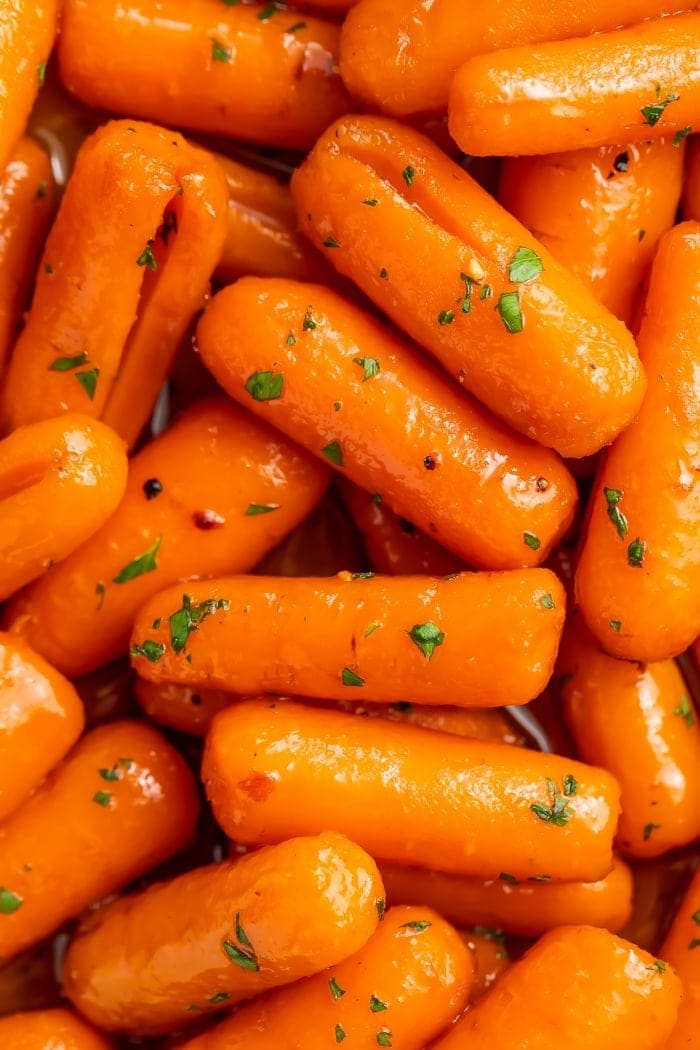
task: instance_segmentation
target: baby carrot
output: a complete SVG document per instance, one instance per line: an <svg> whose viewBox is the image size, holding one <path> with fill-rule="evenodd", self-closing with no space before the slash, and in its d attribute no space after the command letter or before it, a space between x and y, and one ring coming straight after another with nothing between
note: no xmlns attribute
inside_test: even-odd
<svg viewBox="0 0 700 1050"><path fill-rule="evenodd" d="M264 3L222 5L220 0L169 0L167 18L163 18L160 0L141 0L137 9L125 7L116 0L67 0L63 7L59 54L61 79L68 90L93 107L122 112L197 130L274 145L306 149L330 122L349 108L349 100L337 70L339 26L307 14L300 18L283 7Z"/></svg>
<svg viewBox="0 0 700 1050"><path fill-rule="evenodd" d="M40 585L18 595L5 614L5 623L24 634L32 646L71 678L89 672L126 652L134 615L146 598L179 579L225 571L246 571L315 505L325 487L328 473L308 455L223 399L209 399L194 404L165 432L131 460L126 495L112 517L70 558L46 574Z"/></svg>
<svg viewBox="0 0 700 1050"><path fill-rule="evenodd" d="M473 966L469 951L458 935L437 913L424 908L398 908L388 911L370 939L355 955L312 977L276 991L240 1009L211 1030L187 1043L182 1050L270 1050L271 1046L291 1050L324 1050L348 1039L347 1045L361 1050L376 1050L378 1045L420 1050L441 1032L465 1007L473 977Z"/></svg>
<svg viewBox="0 0 700 1050"><path fill-rule="evenodd" d="M144 1034L162 1032L192 1022L201 1012L216 1012L270 988L295 981L341 961L362 947L376 928L384 904L383 889L375 863L364 851L340 835L327 833L314 837L293 839L235 860L190 871L168 882L156 883L138 895L123 897L87 916L68 950L63 969L63 989L84 1016L104 1029Z"/></svg>
<svg viewBox="0 0 700 1050"><path fill-rule="evenodd" d="M330 827L349 835L378 858L493 879L505 870L518 879L545 875L560 880L599 879L612 865L611 843L618 812L618 786L608 773L561 757L419 729L286 702L267 704L245 701L218 713L207 738L201 774L218 823L234 841L247 845L268 843ZM312 794L313 806L304 804Z"/></svg>
<svg viewBox="0 0 700 1050"><path fill-rule="evenodd" d="M5 599L20 587L43 574L51 565L64 559L98 529L114 510L123 494L126 482L127 463L123 442L104 424L75 412L19 428L0 442L0 599Z"/></svg>
<svg viewBox="0 0 700 1050"><path fill-rule="evenodd" d="M661 141L586 149L534 157L507 158L503 163L498 194L500 202L539 239L555 258L589 286L601 303L630 327L636 317L642 290L660 236L674 224L682 185L684 142Z"/></svg>
<svg viewBox="0 0 700 1050"><path fill-rule="evenodd" d="M58 0L13 0L0 5L0 117L0 170L4 169L24 130L32 107L45 76L47 61L55 38L59 5Z"/></svg>
<svg viewBox="0 0 700 1050"><path fill-rule="evenodd" d="M653 19L630 27L586 37L518 47L468 59L452 80L449 102L449 132L463 150L475 155L532 155L676 136L681 139L700 123L700 81L696 75L700 58L700 11Z"/></svg>
<svg viewBox="0 0 700 1050"><path fill-rule="evenodd" d="M226 190L222 172L209 153L189 145L180 135L155 126L118 120L103 126L83 144L46 246L31 309L10 361L0 403L0 418L6 430L71 409L102 418L132 445L146 422L179 343L196 311L201 307L224 240L226 223Z"/></svg>
<svg viewBox="0 0 700 1050"><path fill-rule="evenodd" d="M632 907L633 879L631 869L616 856L611 871L598 881L556 882L535 878L520 880L506 870L497 877L486 880L383 862L380 867L389 903L420 905L435 908L449 921L460 928L472 926L498 929L519 937L536 937L559 926L580 923L602 927L614 932L620 931L629 919Z"/></svg>
<svg viewBox="0 0 700 1050"><path fill-rule="evenodd" d="M197 736L205 735L215 714L236 700L231 694L223 690L208 689L194 689L186 685L165 682L156 684L137 676L134 686L134 694L137 701L147 716L160 725Z"/></svg>
<svg viewBox="0 0 700 1050"><path fill-rule="evenodd" d="M5 961L25 947L42 939L89 905L118 890L182 848L193 834L199 805L193 777L181 756L153 729L142 723L121 721L91 730L27 802L0 825L0 960Z"/></svg>
<svg viewBox="0 0 700 1050"><path fill-rule="evenodd" d="M153 682L171 681L224 689L245 696L263 692L342 700L355 688L355 699L390 703L398 701L466 706L494 706L525 703L542 691L552 670L565 610L564 588L549 570L532 569L505 573L464 574L442 579L431 577L375 577L371 574L342 573L333 578L223 577L174 586L156 595L139 610L132 633L132 661L140 675Z"/></svg>
<svg viewBox="0 0 700 1050"><path fill-rule="evenodd" d="M441 362L451 376L519 431L568 456L585 456L612 440L635 416L644 394L644 377L630 333L513 218L462 170L422 135L394 122L376 117L355 117L339 121L324 134L291 182L303 229L339 271L348 276L396 322Z"/></svg>
<svg viewBox="0 0 700 1050"><path fill-rule="evenodd" d="M700 1048L700 873L696 873L687 890L660 951L661 957L677 970L683 984L684 995L679 1011L677 1024L665 1046L667 1050L690 1050Z"/></svg>
<svg viewBox="0 0 700 1050"><path fill-rule="evenodd" d="M43 241L54 211L55 185L48 156L34 140L25 136L17 145L0 177L0 370L2 369L13 341L29 296L29 291L43 246Z"/></svg>
<svg viewBox="0 0 700 1050"><path fill-rule="evenodd" d="M481 927L477 927L479 932L469 931L462 934L463 941L471 952L474 971L474 976L469 997L471 1004L479 998L488 990L508 966L510 962L502 931Z"/></svg>
<svg viewBox="0 0 700 1050"><path fill-rule="evenodd" d="M283 280L244 278L215 297L198 325L196 338L203 360L225 391L373 493L470 563L493 569L538 564L571 523L576 501L575 483L556 456L505 430L474 402L460 394L386 327L327 288Z"/></svg>
<svg viewBox="0 0 700 1050"><path fill-rule="evenodd" d="M84 723L84 715L81 701L73 686L19 638L0 631L0 784L0 821L16 809L66 753L80 736Z"/></svg>
<svg viewBox="0 0 700 1050"><path fill-rule="evenodd" d="M686 157L686 166L682 206L684 218L700 222L700 134L690 137Z"/></svg>
<svg viewBox="0 0 700 1050"><path fill-rule="evenodd" d="M638 342L649 377L649 390L639 415L602 461L590 500L586 531L575 577L575 593L587 625L607 652L619 658L656 661L681 653L700 633L700 485L693 473L700 436L700 398L695 377L700 366L700 223L683 223L663 236L653 267Z"/></svg>
<svg viewBox="0 0 700 1050"><path fill-rule="evenodd" d="M76 1015L63 1008L48 1009L16 1013L0 1018L0 1044L4 1050L109 1050L111 1042L95 1031Z"/></svg>
<svg viewBox="0 0 700 1050"><path fill-rule="evenodd" d="M682 995L680 982L671 968L635 946L603 930L586 926L563 926L544 935L527 953L509 967L487 994L441 1039L434 1044L434 1050L520 1050L527 1046L543 1050L591 1050L663 1050L674 1023Z"/></svg>

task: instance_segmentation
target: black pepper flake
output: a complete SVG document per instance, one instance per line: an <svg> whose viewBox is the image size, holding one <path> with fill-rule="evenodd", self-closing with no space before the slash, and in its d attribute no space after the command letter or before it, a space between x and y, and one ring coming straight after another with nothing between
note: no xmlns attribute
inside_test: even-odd
<svg viewBox="0 0 700 1050"><path fill-rule="evenodd" d="M150 500L158 496L163 490L162 483L156 478L150 478L143 483L143 490L147 500Z"/></svg>
<svg viewBox="0 0 700 1050"><path fill-rule="evenodd" d="M416 530L414 524L404 518L399 518L399 526L403 532L409 535L414 535Z"/></svg>
<svg viewBox="0 0 700 1050"><path fill-rule="evenodd" d="M200 511L195 511L192 516L195 526L200 529L207 531L225 525L225 518L212 509L205 509Z"/></svg>
<svg viewBox="0 0 700 1050"><path fill-rule="evenodd" d="M537 486L538 490L544 492L549 488L549 481L543 477L539 477L537 480Z"/></svg>
<svg viewBox="0 0 700 1050"><path fill-rule="evenodd" d="M627 173L629 170L629 155L627 151L623 151L617 155L613 163L614 170L619 173Z"/></svg>
<svg viewBox="0 0 700 1050"><path fill-rule="evenodd" d="M431 471L435 470L438 465L438 457L431 454L425 456L423 462L425 469Z"/></svg>

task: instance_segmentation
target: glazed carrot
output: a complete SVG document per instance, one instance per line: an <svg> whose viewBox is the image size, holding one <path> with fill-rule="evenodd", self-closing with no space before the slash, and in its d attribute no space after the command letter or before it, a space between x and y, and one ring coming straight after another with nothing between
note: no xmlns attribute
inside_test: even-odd
<svg viewBox="0 0 700 1050"><path fill-rule="evenodd" d="M138 8L126 8L116 0L69 0L64 4L59 49L60 72L65 87L89 105L217 134L301 149L309 148L319 133L350 105L336 68L340 28L327 21L261 3L222 6L219 0L171 0L165 20L159 0L142 0Z"/></svg>
<svg viewBox="0 0 700 1050"><path fill-rule="evenodd" d="M655 950L668 932L671 921L697 867L697 857L691 852L683 852L635 865L632 915L621 931L621 935L646 950Z"/></svg>
<svg viewBox="0 0 700 1050"><path fill-rule="evenodd" d="M565 926L549 932L503 974L493 988L441 1039L434 1044L434 1050L521 1050L526 1046L543 1050L558 1050L563 1046L575 1050L662 1050L672 1029L682 995L680 982L669 966L604 930L586 926Z"/></svg>
<svg viewBox="0 0 700 1050"><path fill-rule="evenodd" d="M533 157L506 158L502 167L498 196L501 203L539 239L557 260L589 286L600 302L631 328L638 309L640 297L660 236L674 224L680 196L683 170L684 142L661 141L591 149Z"/></svg>
<svg viewBox="0 0 700 1050"><path fill-rule="evenodd" d="M696 135L690 138L686 156L686 166L682 207L685 219L700 221L700 136Z"/></svg>
<svg viewBox="0 0 700 1050"><path fill-rule="evenodd" d="M516 221L462 170L423 136L390 120L359 116L335 123L321 138L291 182L302 228L340 272L352 278L391 318L437 358L450 375L516 429L567 456L582 457L612 440L634 418L644 394L644 378L630 333Z"/></svg>
<svg viewBox="0 0 700 1050"><path fill-rule="evenodd" d="M667 1050L689 1050L700 1046L700 873L696 873L690 884L660 951L661 957L677 970L683 984L684 996L679 1011L677 1024L666 1046Z"/></svg>
<svg viewBox="0 0 700 1050"><path fill-rule="evenodd" d="M409 700L421 703L490 706L525 703L541 691L550 676L565 612L564 592L556 577L545 569L493 574L464 574L442 579L431 577L374 577L370 574L342 573L333 578L223 577L174 586L154 596L138 611L132 634L132 662L142 676L153 682L169 681L225 689L243 696L265 692L341 700L348 698L386 703Z"/></svg>
<svg viewBox="0 0 700 1050"><path fill-rule="evenodd" d="M0 442L0 599L6 598L20 587L41 575L53 564L64 559L99 528L114 510L123 494L126 482L127 462L123 442L106 425L77 413L21 427Z"/></svg>
<svg viewBox="0 0 700 1050"><path fill-rule="evenodd" d="M133 618L145 599L178 579L224 571L246 571L314 506L324 490L328 474L310 456L221 398L197 402L131 461L126 495L112 517L72 557L46 574L41 583L18 596L5 613L5 623L27 637L31 645L71 678L88 672L126 652Z"/></svg>
<svg viewBox="0 0 700 1050"><path fill-rule="evenodd" d="M4 169L24 130L34 102L45 75L46 65L55 37L59 0L13 0L0 6L0 124L0 170Z"/></svg>
<svg viewBox="0 0 700 1050"><path fill-rule="evenodd" d="M92 903L116 891L184 847L193 834L199 806L193 778L183 759L155 730L140 722L120 721L90 731L28 801L0 825L0 960L4 961L32 943L39 941Z"/></svg>
<svg viewBox="0 0 700 1050"><path fill-rule="evenodd" d="M287 702L268 703L244 702L219 712L208 735L201 774L217 821L232 840L247 845L268 843L330 827L349 835L378 858L493 879L505 870L517 878L546 874L561 880L598 879L612 866L611 844L618 811L616 783L609 774L568 759L377 720L370 721L334 711L318 710Z"/></svg>
<svg viewBox="0 0 700 1050"><path fill-rule="evenodd" d="M621 784L621 817L617 835L617 847L627 855L643 858L655 856L695 840L700 834L700 725L683 676L673 660L643 665L618 661L603 652L582 624L571 622L565 631L556 671L563 676L562 695L566 717L582 760L607 768Z"/></svg>
<svg viewBox="0 0 700 1050"><path fill-rule="evenodd" d="M700 11L655 19L631 27L591 36L526 46L471 58L458 70L451 85L449 101L449 130L462 150L477 155L530 155L686 135L700 122L700 82L696 76L700 57Z"/></svg>
<svg viewBox="0 0 700 1050"><path fill-rule="evenodd" d="M151 125L117 120L99 129L82 147L45 249L31 308L10 362L0 402L0 418L6 430L71 409L102 418L132 445L146 422L180 341L194 315L202 305L226 232L226 191L222 173L211 155L186 143L180 135Z"/></svg>
<svg viewBox="0 0 700 1050"><path fill-rule="evenodd" d="M324 1050L348 1039L348 1045L363 1050L376 1050L377 1045L400 1047L404 1050L421 1050L457 1016L466 1004L473 977L473 966L469 951L455 931L434 912L423 908L397 908L388 911L370 939L356 954L324 972L270 994L238 1010L218 1026L186 1044L183 1050L268 1050L272 1046L293 1050Z"/></svg>
<svg viewBox="0 0 700 1050"><path fill-rule="evenodd" d="M638 343L649 377L649 391L637 419L617 441L602 462L590 500L587 527L575 578L576 597L589 628L611 656L655 662L680 653L700 634L700 563L698 529L700 522L700 487L693 473L700 436L700 400L695 377L700 364L700 223L684 223L663 236L653 267Z"/></svg>
<svg viewBox="0 0 700 1050"><path fill-rule="evenodd" d="M69 750L81 734L84 724L84 714L81 701L73 686L18 637L0 632L0 821L20 804Z"/></svg>
<svg viewBox="0 0 700 1050"><path fill-rule="evenodd" d="M53 946L51 942L44 942L16 955L9 963L0 968L0 1017L23 1011L36 1010L54 1006L60 999L60 989L56 979Z"/></svg>
<svg viewBox="0 0 700 1050"><path fill-rule="evenodd" d="M462 934L462 939L472 955L472 961L474 969L474 976L470 991L469 999L472 1004L483 995L493 984L508 966L510 962L502 931L479 927L477 931L468 931Z"/></svg>
<svg viewBox="0 0 700 1050"><path fill-rule="evenodd" d="M168 882L157 883L138 895L124 897L87 916L67 952L62 975L64 990L83 1015L104 1029L146 1034L162 1032L189 1023L204 1011L212 1013L278 985L291 983L345 959L362 947L375 930L383 904L383 889L375 863L363 850L339 835L328 833L315 837L294 839L230 862L192 870Z"/></svg>
<svg viewBox="0 0 700 1050"><path fill-rule="evenodd" d="M0 369L3 367L29 296L30 288L43 246L44 238L53 214L55 202L55 185L48 156L33 139L26 137L19 141L0 178Z"/></svg>
<svg viewBox="0 0 700 1050"><path fill-rule="evenodd" d="M488 880L469 878L440 871L406 867L396 863L382 863L380 867L389 903L421 905L434 908L457 927L473 926L499 929L520 937L534 937L559 926L577 923L603 927L614 932L620 931L631 915L633 885L632 872L623 861L615 856L612 870L601 879L589 882L553 882L536 877L520 881L507 870Z"/></svg>
<svg viewBox="0 0 700 1050"><path fill-rule="evenodd" d="M510 47L581 36L639 22L646 18L694 8L696 0L617 0L614 4L601 0L572 5L566 0L553 0L545 4L504 5L500 0L481 0L477 17L465 19L462 0L443 0L439 3L427 4L423 0L362 0L347 17L342 33L340 59L342 76L351 93L374 108L399 117L446 109L452 77L460 65L472 56Z"/></svg>
<svg viewBox="0 0 700 1050"><path fill-rule="evenodd" d="M63 1008L55 1008L14 1014L0 1018L0 1044L4 1050L109 1050L111 1043L103 1036L97 1033L76 1015Z"/></svg>
<svg viewBox="0 0 700 1050"><path fill-rule="evenodd" d="M218 712L236 700L230 693L223 690L193 689L186 685L165 682L156 684L137 676L134 686L134 695L146 715L160 725L197 736L205 736L213 718Z"/></svg>
<svg viewBox="0 0 700 1050"><path fill-rule="evenodd" d="M474 402L465 398L383 325L327 288L284 280L245 278L216 295L198 325L196 337L203 360L222 387L232 396L373 493L470 563L491 569L537 564L571 523L577 498L573 480L556 456L505 430Z"/></svg>

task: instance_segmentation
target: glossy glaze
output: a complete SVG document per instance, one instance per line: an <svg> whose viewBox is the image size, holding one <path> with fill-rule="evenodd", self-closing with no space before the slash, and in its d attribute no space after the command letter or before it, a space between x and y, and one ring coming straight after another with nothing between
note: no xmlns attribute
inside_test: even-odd
<svg viewBox="0 0 700 1050"><path fill-rule="evenodd" d="M0 1019L0 1044L4 1050L109 1050L111 1044L107 1038L97 1033L76 1015L65 1009L58 1008L13 1014Z"/></svg>
<svg viewBox="0 0 700 1050"><path fill-rule="evenodd" d="M700 872L692 879L660 951L660 956L676 969L683 983L684 997L679 1011L677 1024L666 1045L666 1050L696 1050L700 1045L700 942Z"/></svg>
<svg viewBox="0 0 700 1050"><path fill-rule="evenodd" d="M39 90L41 81L40 68L47 60L53 44L57 26L58 0L6 0L0 7L0 170L4 169L25 129L30 112Z"/></svg>
<svg viewBox="0 0 700 1050"><path fill-rule="evenodd" d="M471 953L474 970L474 977L469 996L470 1003L473 1003L486 992L510 964L510 960L504 939L499 930L483 930L478 933L467 931L461 934L463 940Z"/></svg>

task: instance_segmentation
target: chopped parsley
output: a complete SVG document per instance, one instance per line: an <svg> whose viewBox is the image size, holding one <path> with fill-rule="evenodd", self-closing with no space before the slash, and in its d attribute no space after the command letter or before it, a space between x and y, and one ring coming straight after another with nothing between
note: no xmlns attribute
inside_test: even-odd
<svg viewBox="0 0 700 1050"><path fill-rule="evenodd" d="M401 929L407 929L416 932L422 932L433 924L427 920L413 920L408 922L401 924Z"/></svg>
<svg viewBox="0 0 700 1050"><path fill-rule="evenodd" d="M452 310L443 310L438 314L437 323L442 327L446 326L452 323L454 319L455 315Z"/></svg>
<svg viewBox="0 0 700 1050"><path fill-rule="evenodd" d="M94 399L99 373L99 367L81 372L74 373L75 377L91 401Z"/></svg>
<svg viewBox="0 0 700 1050"><path fill-rule="evenodd" d="M197 630L203 621L218 610L227 610L230 604L229 600L224 598L208 598L193 607L190 596L183 594L182 607L169 617L169 621L171 645L174 652L180 652L185 646L190 634Z"/></svg>
<svg viewBox="0 0 700 1050"><path fill-rule="evenodd" d="M674 714L679 716L684 720L688 727L692 727L695 723L694 711L688 697L684 695L681 699L679 705L674 708Z"/></svg>
<svg viewBox="0 0 700 1050"><path fill-rule="evenodd" d="M329 461L337 466L343 466L344 461L342 449L338 440L334 440L322 448L321 452Z"/></svg>
<svg viewBox="0 0 700 1050"><path fill-rule="evenodd" d="M346 994L346 990L341 987L333 976L328 982L329 988L333 999L337 1000Z"/></svg>
<svg viewBox="0 0 700 1050"><path fill-rule="evenodd" d="M105 808L109 806L112 799L112 794L103 790L99 790L92 796L92 801L98 805Z"/></svg>
<svg viewBox="0 0 700 1050"><path fill-rule="evenodd" d="M515 253L509 267L509 280L514 283L525 283L537 277L543 270L543 265L540 258L532 249L525 247L519 247Z"/></svg>
<svg viewBox="0 0 700 1050"><path fill-rule="evenodd" d="M317 327L317 323L314 319L311 312L312 308L308 307L305 314L303 319L302 326L303 330L308 331L313 330Z"/></svg>
<svg viewBox="0 0 700 1050"><path fill-rule="evenodd" d="M646 543L638 537L628 545L627 552L627 558L628 564L632 567L642 567L646 548Z"/></svg>
<svg viewBox="0 0 700 1050"><path fill-rule="evenodd" d="M392 1041L391 1043L392 1031L386 1028L380 1030L376 1035L376 1041L379 1046L386 1047L392 1047Z"/></svg>
<svg viewBox="0 0 700 1050"><path fill-rule="evenodd" d="M113 583L123 584L139 576L157 569L157 565L156 556L162 541L162 535L159 535L151 546L142 554L138 556L122 568L113 579Z"/></svg>
<svg viewBox="0 0 700 1050"><path fill-rule="evenodd" d="M497 305L497 309L505 327L508 332L514 334L521 332L524 326L524 319L520 306L519 291L504 292L499 297Z"/></svg>
<svg viewBox="0 0 700 1050"><path fill-rule="evenodd" d="M548 593L540 597L540 604L546 609L551 610L555 608L555 603L553 599L551 594Z"/></svg>
<svg viewBox="0 0 700 1050"><path fill-rule="evenodd" d="M341 246L335 237L329 235L323 242L323 246L330 248L338 248Z"/></svg>
<svg viewBox="0 0 700 1050"><path fill-rule="evenodd" d="M523 532L523 539L526 546L535 551L539 549L541 545L540 539L534 534L530 532Z"/></svg>
<svg viewBox="0 0 700 1050"><path fill-rule="evenodd" d="M4 887L0 887L0 914L5 915L11 914L19 909L23 903L23 898L17 894Z"/></svg>
<svg viewBox="0 0 700 1050"><path fill-rule="evenodd" d="M387 1004L374 994L371 994L369 1002L369 1008L372 1013L382 1012L388 1009L388 1004Z"/></svg>
<svg viewBox="0 0 700 1050"><path fill-rule="evenodd" d="M142 267L146 267L153 271L158 270L158 265L153 252L153 247L154 241L150 239L136 261L138 266Z"/></svg>
<svg viewBox="0 0 700 1050"><path fill-rule="evenodd" d="M346 667L342 669L341 678L343 685L354 687L363 686L366 680L357 674L349 668Z"/></svg>
<svg viewBox="0 0 700 1050"><path fill-rule="evenodd" d="M282 396L284 385L284 374L270 371L259 371L251 374L246 381L244 388L254 400L261 402L278 399Z"/></svg>
<svg viewBox="0 0 700 1050"><path fill-rule="evenodd" d="M157 662L165 653L165 647L163 644L154 642L150 640L146 640L143 644L135 644L131 646L130 651L131 655L135 657L140 656L145 658L153 663Z"/></svg>
<svg viewBox="0 0 700 1050"><path fill-rule="evenodd" d="M364 638L368 638L375 631L381 627L380 621L375 620L370 623L364 632Z"/></svg>
<svg viewBox="0 0 700 1050"><path fill-rule="evenodd" d="M674 133L672 140L672 145L677 148L679 148L684 140L692 131L692 126L685 126Z"/></svg>
<svg viewBox="0 0 700 1050"><path fill-rule="evenodd" d="M646 842L649 840L653 832L653 831L661 829L661 825L650 822L644 826L643 831L643 841Z"/></svg>
<svg viewBox="0 0 700 1050"><path fill-rule="evenodd" d="M254 516L266 514L280 509L280 504L256 504L250 503L245 512L245 516Z"/></svg>
<svg viewBox="0 0 700 1050"><path fill-rule="evenodd" d="M366 357L364 358L358 357L353 359L353 363L362 368L363 372L363 383L376 376L380 370L380 362L377 358Z"/></svg>
<svg viewBox="0 0 700 1050"><path fill-rule="evenodd" d="M336 1024L334 1031L336 1043L341 1043L346 1038L346 1034L341 1024Z"/></svg>
<svg viewBox="0 0 700 1050"><path fill-rule="evenodd" d="M411 639L421 652L429 661L431 660L435 649L443 644L445 637L445 633L439 629L437 625L431 621L428 621L423 623L414 625L408 633Z"/></svg>
<svg viewBox="0 0 700 1050"><path fill-rule="evenodd" d="M88 359L88 354L84 350L81 354L70 356L55 358L49 366L49 370L61 372L73 370L87 363Z"/></svg>
<svg viewBox="0 0 700 1050"><path fill-rule="evenodd" d="M386 898L382 897L375 900L375 905L379 920L381 922L384 918L386 910Z"/></svg>
<svg viewBox="0 0 700 1050"><path fill-rule="evenodd" d="M611 619L609 622L609 627L617 633L619 633L622 625L622 621L615 619Z"/></svg>
<svg viewBox="0 0 700 1050"><path fill-rule="evenodd" d="M660 90L657 86L657 101L653 104L641 108L641 113L646 124L652 127L656 125L663 115L668 105L679 100L680 96L674 92L668 94L664 100L660 100Z"/></svg>
<svg viewBox="0 0 700 1050"><path fill-rule="evenodd" d="M235 934L238 944L234 944L230 939L226 939L220 943L223 950L228 959L246 971L258 972L260 967L254 950L240 920L240 913L236 913L235 920Z"/></svg>
<svg viewBox="0 0 700 1050"><path fill-rule="evenodd" d="M407 186L410 188L413 184L416 173L415 169L410 165L409 165L404 168L402 173L402 177Z"/></svg>
<svg viewBox="0 0 700 1050"><path fill-rule="evenodd" d="M553 780L546 778L546 786L551 798L551 803L548 807L538 803L530 804L530 810L543 822L552 824L558 827L562 827L567 824L572 814L569 808L570 797L576 794L579 785L573 776L567 774L563 779L563 793L559 792Z"/></svg>
<svg viewBox="0 0 700 1050"><path fill-rule="evenodd" d="M608 487L604 487L603 491L607 507L607 516L615 527L619 538L624 540L628 533L628 523L624 514L620 509L619 505L623 496L622 490Z"/></svg>

